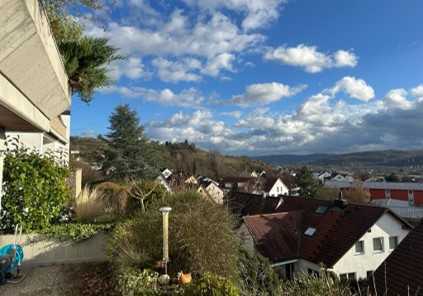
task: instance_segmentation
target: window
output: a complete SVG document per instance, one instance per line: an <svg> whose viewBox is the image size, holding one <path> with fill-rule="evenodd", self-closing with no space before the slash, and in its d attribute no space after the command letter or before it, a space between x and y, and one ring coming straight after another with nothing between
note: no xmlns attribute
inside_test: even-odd
<svg viewBox="0 0 423 296"><path fill-rule="evenodd" d="M347 276L349 281L355 281L356 279L356 273L352 272L354 273L348 273Z"/></svg>
<svg viewBox="0 0 423 296"><path fill-rule="evenodd" d="M326 206L318 206L318 207L315 212L318 214L323 214L327 211L328 207Z"/></svg>
<svg viewBox="0 0 423 296"><path fill-rule="evenodd" d="M364 242L365 241L362 240L358 241L355 245L355 253L358 254L364 254Z"/></svg>
<svg viewBox="0 0 423 296"><path fill-rule="evenodd" d="M306 236L310 236L310 237L314 235L316 231L316 229L312 227L308 227L304 233Z"/></svg>
<svg viewBox="0 0 423 296"><path fill-rule="evenodd" d="M377 252L383 252L384 250L384 241L383 237L379 237L377 238L373 238L373 250Z"/></svg>
<svg viewBox="0 0 423 296"><path fill-rule="evenodd" d="M343 281L355 281L356 279L356 273L354 272L352 273L345 273L339 274L340 280Z"/></svg>
<svg viewBox="0 0 423 296"><path fill-rule="evenodd" d="M398 237L396 236L393 236L389 237L389 247L391 250L395 249L398 245Z"/></svg>
<svg viewBox="0 0 423 296"><path fill-rule="evenodd" d="M367 280L372 280L373 278L373 270L369 270L371 271L367 271L366 275L367 273Z"/></svg>

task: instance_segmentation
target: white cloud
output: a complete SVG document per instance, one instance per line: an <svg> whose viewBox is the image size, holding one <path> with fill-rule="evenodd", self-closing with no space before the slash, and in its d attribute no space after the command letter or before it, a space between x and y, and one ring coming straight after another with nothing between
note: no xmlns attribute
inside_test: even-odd
<svg viewBox="0 0 423 296"><path fill-rule="evenodd" d="M363 101L368 101L374 98L375 94L373 88L367 84L364 80L355 78L355 77L347 76L340 80L339 80L331 90L334 95L340 91L344 91L351 97Z"/></svg>
<svg viewBox="0 0 423 296"><path fill-rule="evenodd" d="M200 108L205 98L195 89L193 88L183 90L179 93L175 93L169 89L157 90L139 87L112 86L100 90L104 93L108 93L109 94L114 93L130 98L140 98L146 101L151 102L155 102L163 105L170 106L175 106L191 108Z"/></svg>
<svg viewBox="0 0 423 296"><path fill-rule="evenodd" d="M419 133L423 126L423 103L416 98L412 100L407 98L407 92L403 89L393 89L383 98L360 104L350 104L345 101L336 99L336 95L348 88L343 85L335 92L334 87L325 89L309 98L293 112L281 114L270 108L257 108L250 113L242 114L235 124L229 125L215 119L209 110L191 114L178 113L167 120L150 127L149 131L159 139L164 140L170 139L181 140L188 138L203 147L223 150L223 152L257 154L329 152L346 152L373 149L396 149L405 147L418 148L423 145L423 140ZM393 105L388 106L388 102Z"/></svg>
<svg viewBox="0 0 423 296"><path fill-rule="evenodd" d="M225 116L229 116L237 119L241 118L242 114L242 112L237 110L237 111L224 112L220 113L221 115Z"/></svg>
<svg viewBox="0 0 423 296"><path fill-rule="evenodd" d="M316 46L308 46L301 44L295 47L290 47L282 46L270 49L265 53L264 58L268 60L274 60L287 65L301 67L307 72L312 73L317 73L323 71L324 69L338 67L356 67L358 59L354 53L343 50L339 50L332 54L327 54L318 51Z"/></svg>
<svg viewBox="0 0 423 296"><path fill-rule="evenodd" d="M280 100L283 98L294 96L306 88L306 86L304 85L293 87L280 83L274 82L269 83L259 83L250 85L246 87L244 94L234 96L229 100L224 103L236 104L242 106L246 106L256 104L260 105L264 105L272 103Z"/></svg>
<svg viewBox="0 0 423 296"><path fill-rule="evenodd" d="M338 50L333 56L335 63L334 62L335 67L354 67L358 64L358 60L357 56L353 53L348 51L342 50Z"/></svg>
<svg viewBox="0 0 423 296"><path fill-rule="evenodd" d="M127 58L129 59L120 60L112 62L109 66L109 70L110 76L113 80L117 80L122 77L126 77L132 79L137 79L141 77L149 77L150 73L144 69L145 67L140 58L132 57Z"/></svg>
<svg viewBox="0 0 423 296"><path fill-rule="evenodd" d="M206 66L201 72L210 76L215 76L219 75L220 71L225 70L229 71L233 71L233 62L235 58L236 57L232 54L226 53L222 53L210 59L209 60Z"/></svg>
<svg viewBox="0 0 423 296"><path fill-rule="evenodd" d="M390 109L396 109L396 108L405 110L413 107L413 104L407 98L408 92L404 89L395 89L391 90L386 94L383 102L386 107Z"/></svg>
<svg viewBox="0 0 423 296"><path fill-rule="evenodd" d="M411 94L415 97L419 98L423 98L423 84L421 84L415 87L416 88L411 89Z"/></svg>
<svg viewBox="0 0 423 296"><path fill-rule="evenodd" d="M190 55L199 57L212 58L224 53L232 53L241 52L253 45L263 40L263 36L259 34L252 34L243 32L227 17L221 13L217 12L207 19L198 18L200 19L193 24L180 10L175 10L170 17L169 21L155 30L140 28L135 26L119 24L115 22L110 23L106 28L99 27L92 23L86 25L88 35L100 37L105 37L110 40L110 44L120 49L123 54L129 55L134 54L158 56L183 56Z"/></svg>
<svg viewBox="0 0 423 296"><path fill-rule="evenodd" d="M271 23L279 17L279 12L282 3L287 2L284 0L184 0L188 5L195 6L201 9L212 11L222 8L231 10L246 15L242 21L242 26L244 30L251 30L263 27Z"/></svg>
<svg viewBox="0 0 423 296"><path fill-rule="evenodd" d="M197 74L192 72L192 71L201 69L202 66L200 61L196 59L190 58L181 59L180 61L172 61L162 58L154 58L151 64L157 68L158 74L161 80L166 81L174 82L183 81L197 81L201 79L201 76Z"/></svg>

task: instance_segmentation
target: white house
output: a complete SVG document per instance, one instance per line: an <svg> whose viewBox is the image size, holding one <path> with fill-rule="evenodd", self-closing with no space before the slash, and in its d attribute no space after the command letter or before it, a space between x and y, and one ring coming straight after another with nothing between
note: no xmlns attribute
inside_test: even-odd
<svg viewBox="0 0 423 296"><path fill-rule="evenodd" d="M243 217L244 222L239 231L242 240L247 248L257 251L270 260L273 266L283 278L291 278L296 273L319 273L323 266L325 270L332 271L340 277L348 279L363 279L372 274L386 258L407 235L411 229L410 225L388 209L379 207L346 203L340 200L334 202L314 200L292 197L287 197L279 201L277 205L273 200L275 212L248 216ZM269 206L260 205L260 209L269 209Z"/></svg>
<svg viewBox="0 0 423 296"><path fill-rule="evenodd" d="M161 173L164 178L167 179L173 174L171 170L167 168L163 169Z"/></svg>
<svg viewBox="0 0 423 296"><path fill-rule="evenodd" d="M280 178L266 178L265 181L263 189L263 193L267 196L276 197L282 195L289 195L289 189L283 182Z"/></svg>
<svg viewBox="0 0 423 296"><path fill-rule="evenodd" d="M170 185L166 178L161 174L162 175L159 175L156 179L156 181L160 183L166 190L168 192L172 192L171 186Z"/></svg>
<svg viewBox="0 0 423 296"><path fill-rule="evenodd" d="M198 189L198 192L202 194L204 196L210 199L216 203L219 204L223 204L224 198L224 192L217 184L213 182L209 182L206 186L206 184L201 184Z"/></svg>
<svg viewBox="0 0 423 296"><path fill-rule="evenodd" d="M343 182L353 182L354 180L355 179L351 176L350 175L336 174L335 176L330 179L330 181Z"/></svg>

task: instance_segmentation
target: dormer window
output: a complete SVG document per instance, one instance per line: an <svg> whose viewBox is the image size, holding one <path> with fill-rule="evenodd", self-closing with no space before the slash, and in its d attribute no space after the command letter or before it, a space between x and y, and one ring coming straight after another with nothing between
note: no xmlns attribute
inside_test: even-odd
<svg viewBox="0 0 423 296"><path fill-rule="evenodd" d="M316 228L312 227L308 227L304 233L304 235L311 237L315 234L316 230Z"/></svg>

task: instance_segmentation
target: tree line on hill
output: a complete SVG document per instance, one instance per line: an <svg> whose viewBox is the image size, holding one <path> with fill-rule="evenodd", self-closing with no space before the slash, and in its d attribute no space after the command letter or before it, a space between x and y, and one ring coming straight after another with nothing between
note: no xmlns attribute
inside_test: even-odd
<svg viewBox="0 0 423 296"><path fill-rule="evenodd" d="M127 105L121 105L116 107L109 119L109 132L105 135L100 135L96 137L71 137L71 166L83 168L84 182L94 182L104 180L125 180L139 178L151 179L156 177L163 168L168 168L177 173L182 173L186 175L201 175L218 179L224 176L249 176L253 170L259 171L271 168L262 162L245 157L225 156L216 151L207 151L198 148L187 140L179 143L166 142L162 143L158 141L150 140L145 134L137 113Z"/></svg>

